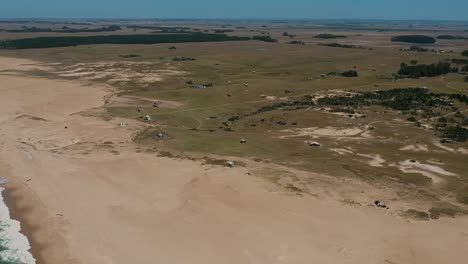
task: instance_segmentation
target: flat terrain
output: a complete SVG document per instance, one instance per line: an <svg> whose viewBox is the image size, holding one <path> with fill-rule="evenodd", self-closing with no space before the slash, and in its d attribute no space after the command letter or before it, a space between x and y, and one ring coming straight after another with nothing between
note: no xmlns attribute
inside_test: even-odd
<svg viewBox="0 0 468 264"><path fill-rule="evenodd" d="M255 41L142 45L92 45L47 49L0 50L1 110L1 145L0 172L11 180L9 189L30 238L38 260L45 263L144 263L148 262L193 263L359 263L464 263L463 249L468 246L467 222L468 180L467 170L468 142L442 143L443 135L435 126L442 116L448 125L466 127L467 105L455 100L450 107L435 106L430 109L438 116L425 116L428 110L404 111L383 105L345 106L319 105L319 99L392 89L423 87L432 93L467 95L468 85L462 72L427 78L394 80L401 64L416 60L420 65L462 59L461 52L468 49L467 40L439 40L426 52L406 51L410 44L390 42L391 36L418 33L433 36L445 34L466 35L463 30L449 27L433 32L426 28L407 32L270 24L244 24L240 27L195 22L200 29L232 28L236 36L252 35L267 31L278 43ZM321 32L347 35L345 39L319 39L313 37ZM334 75L349 70L357 70L359 77L350 78ZM334 42L355 46L351 48L328 47L317 44ZM376 208L374 200L384 200L390 209ZM10 39L14 33L0 32L0 39ZM65 33L17 33L45 36ZM226 160L235 161L235 168L224 167ZM135 33L126 28L113 34ZM304 102L305 98L312 98L300 107L291 102ZM292 40L302 41L305 45L287 44ZM309 146L308 141L320 143L319 147Z"/></svg>

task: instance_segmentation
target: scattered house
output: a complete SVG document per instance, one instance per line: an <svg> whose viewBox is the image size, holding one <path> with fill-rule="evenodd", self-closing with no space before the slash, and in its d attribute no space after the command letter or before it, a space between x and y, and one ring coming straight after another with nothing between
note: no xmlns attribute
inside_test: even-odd
<svg viewBox="0 0 468 264"><path fill-rule="evenodd" d="M231 85L233 83L231 81L227 81L228 85Z"/></svg>
<svg viewBox="0 0 468 264"><path fill-rule="evenodd" d="M205 89L206 87L206 86L202 84L199 84L194 86L196 89Z"/></svg>
<svg viewBox="0 0 468 264"><path fill-rule="evenodd" d="M228 167L234 168L233 167L235 166L235 162L233 161L228 161L224 164Z"/></svg>
<svg viewBox="0 0 468 264"><path fill-rule="evenodd" d="M252 73L256 73L255 69L254 71L253 69Z"/></svg>
<svg viewBox="0 0 468 264"><path fill-rule="evenodd" d="M242 144L246 144L247 142L247 140L245 139L241 139L240 142Z"/></svg>
<svg viewBox="0 0 468 264"><path fill-rule="evenodd" d="M153 103L153 107L159 107L161 103L160 101L156 101Z"/></svg>
<svg viewBox="0 0 468 264"><path fill-rule="evenodd" d="M143 117L143 120L146 121L151 121L152 120L151 116L147 115Z"/></svg>
<svg viewBox="0 0 468 264"><path fill-rule="evenodd" d="M160 132L156 134L157 139L162 140L167 139L168 137L168 135L167 134L163 132Z"/></svg>
<svg viewBox="0 0 468 264"><path fill-rule="evenodd" d="M124 122L120 122L120 127L126 127L127 125L128 124Z"/></svg>
<svg viewBox="0 0 468 264"><path fill-rule="evenodd" d="M144 110L142 108L138 108L137 111L138 112L142 112Z"/></svg>
<svg viewBox="0 0 468 264"><path fill-rule="evenodd" d="M380 200L376 200L374 203L377 207L381 208L385 208L388 209L388 207L384 202Z"/></svg>
<svg viewBox="0 0 468 264"><path fill-rule="evenodd" d="M319 147L322 145L318 142L312 141L305 141L306 144L310 146Z"/></svg>
<svg viewBox="0 0 468 264"><path fill-rule="evenodd" d="M267 95L263 94L261 94L260 97L264 99L267 98Z"/></svg>
<svg viewBox="0 0 468 264"><path fill-rule="evenodd" d="M249 84L245 83L244 85L245 87L249 87Z"/></svg>
<svg viewBox="0 0 468 264"><path fill-rule="evenodd" d="M378 70L375 68L373 68L372 71L374 71L374 72Z"/></svg>

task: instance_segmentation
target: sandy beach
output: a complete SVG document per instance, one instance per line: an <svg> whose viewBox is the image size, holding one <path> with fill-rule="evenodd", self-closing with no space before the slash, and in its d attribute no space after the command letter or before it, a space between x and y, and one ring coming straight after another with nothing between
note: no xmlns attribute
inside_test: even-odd
<svg viewBox="0 0 468 264"><path fill-rule="evenodd" d="M397 215L394 210L382 210L370 205L354 206L345 204L332 195L300 196L285 192L274 184L254 175L261 164L237 168L203 165L200 161L158 157L157 153L138 151L131 138L146 125L137 121L117 119L109 121L81 113L98 110L113 91L112 87L83 82L46 79L29 76L21 71L31 67L32 61L0 57L0 176L9 179L7 186L7 201L13 217L21 221L24 233L29 237L37 263L58 264L191 263L195 264L240 263L347 263L351 264L374 263L391 264L414 263L434 264L445 263L466 263L466 250L468 246L468 221L467 217L445 218L434 221L410 221ZM359 199L379 190L367 189L354 195ZM327 194L326 186L318 185L316 192ZM118 126L121 121L128 123L126 127Z"/></svg>

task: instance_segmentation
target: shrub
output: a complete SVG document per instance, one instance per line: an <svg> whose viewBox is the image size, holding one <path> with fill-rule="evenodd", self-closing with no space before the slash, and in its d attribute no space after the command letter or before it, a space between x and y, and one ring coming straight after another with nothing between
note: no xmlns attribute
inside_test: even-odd
<svg viewBox="0 0 468 264"><path fill-rule="evenodd" d="M354 70L351 70L347 71L343 72L342 71L341 76L346 77L358 77L358 72Z"/></svg>
<svg viewBox="0 0 468 264"><path fill-rule="evenodd" d="M443 136L450 139L460 142L464 142L468 140L468 129L462 127L457 125L458 126L454 126L446 128L443 132Z"/></svg>
<svg viewBox="0 0 468 264"><path fill-rule="evenodd" d="M410 49L411 51L422 52L427 52L430 50L428 49L416 46L411 46Z"/></svg>

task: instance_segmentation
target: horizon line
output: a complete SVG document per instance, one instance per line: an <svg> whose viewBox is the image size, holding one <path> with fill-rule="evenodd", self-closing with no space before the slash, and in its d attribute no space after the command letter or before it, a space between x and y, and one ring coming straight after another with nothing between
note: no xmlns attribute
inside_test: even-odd
<svg viewBox="0 0 468 264"><path fill-rule="evenodd" d="M0 17L0 20L9 20L13 21L22 20L173 20L177 21L178 20L182 21L187 20L201 20L220 21L224 20L231 21L290 21L369 21L380 22L378 21L386 22L384 21L393 22L464 22L468 23L468 19L464 20L460 19L432 19L428 18L414 19L392 19L370 18L252 18L195 18L169 17L165 18L159 17L140 17L142 18L134 17L63 17Z"/></svg>

